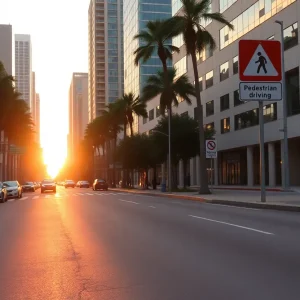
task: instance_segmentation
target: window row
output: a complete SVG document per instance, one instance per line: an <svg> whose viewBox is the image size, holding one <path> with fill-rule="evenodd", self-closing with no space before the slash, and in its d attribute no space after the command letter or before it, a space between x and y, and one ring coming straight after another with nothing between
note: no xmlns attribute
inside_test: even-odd
<svg viewBox="0 0 300 300"><path fill-rule="evenodd" d="M155 110L156 118L157 118L161 116L160 108L159 104L155 109L154 108L150 110L149 109L148 116L148 118L144 118L143 119L143 124L146 124L147 123L147 119L149 118L149 121L151 121L155 118L154 113L154 109Z"/></svg>

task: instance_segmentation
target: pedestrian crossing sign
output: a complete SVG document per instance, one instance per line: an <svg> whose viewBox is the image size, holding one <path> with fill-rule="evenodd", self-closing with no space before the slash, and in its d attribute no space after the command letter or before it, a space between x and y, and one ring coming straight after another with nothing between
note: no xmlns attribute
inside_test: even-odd
<svg viewBox="0 0 300 300"><path fill-rule="evenodd" d="M248 82L280 82L282 78L281 55L281 45L279 41L269 40L239 40L239 72L240 80Z"/></svg>

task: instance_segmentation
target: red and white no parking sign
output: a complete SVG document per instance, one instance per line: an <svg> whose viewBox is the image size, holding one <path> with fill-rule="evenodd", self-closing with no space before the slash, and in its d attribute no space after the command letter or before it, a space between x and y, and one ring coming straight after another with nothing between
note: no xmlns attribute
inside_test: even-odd
<svg viewBox="0 0 300 300"><path fill-rule="evenodd" d="M217 144L216 140L206 140L206 158L217 158Z"/></svg>

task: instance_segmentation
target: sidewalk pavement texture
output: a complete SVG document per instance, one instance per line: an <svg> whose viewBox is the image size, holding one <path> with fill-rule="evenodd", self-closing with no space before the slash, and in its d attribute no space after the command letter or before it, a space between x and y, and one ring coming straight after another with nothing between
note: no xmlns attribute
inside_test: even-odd
<svg viewBox="0 0 300 300"><path fill-rule="evenodd" d="M170 193L161 191L160 189L154 190L150 189L146 190L138 188L136 189L127 189L115 188L114 191L125 192L136 194L176 199L198 201L207 203L227 205L243 207L265 209L271 209L285 211L289 211L300 212L300 193L296 192L290 192L266 191L266 202L262 203L260 199L260 191L254 190L240 190L216 189L212 189L212 194L206 195L199 195L197 191L187 192L174 192Z"/></svg>

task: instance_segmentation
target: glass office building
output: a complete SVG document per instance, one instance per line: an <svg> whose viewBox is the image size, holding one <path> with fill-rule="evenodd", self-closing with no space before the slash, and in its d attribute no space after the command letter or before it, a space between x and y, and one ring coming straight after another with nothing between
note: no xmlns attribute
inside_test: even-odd
<svg viewBox="0 0 300 300"><path fill-rule="evenodd" d="M152 20L165 19L172 17L172 6L171 4L172 0L124 0L124 71L125 93L133 92L136 95L140 95L142 89L149 75L157 74L155 73L162 68L161 62L157 56L153 56L146 63L140 62L137 67L134 63L134 56L133 52L142 44L137 40L133 40L134 36L144 29L148 21ZM135 117L134 127L134 131L138 132L138 121ZM168 65L172 65L171 60Z"/></svg>

